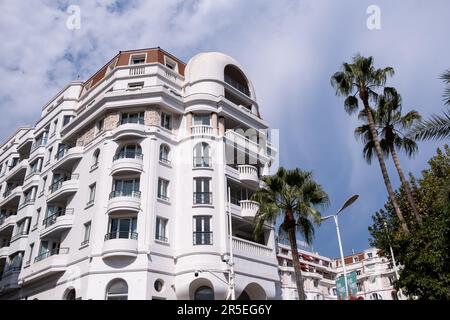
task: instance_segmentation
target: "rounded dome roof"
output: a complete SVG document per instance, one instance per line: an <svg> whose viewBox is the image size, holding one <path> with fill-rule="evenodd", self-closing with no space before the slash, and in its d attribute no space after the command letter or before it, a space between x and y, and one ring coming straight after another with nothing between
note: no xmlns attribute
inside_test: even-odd
<svg viewBox="0 0 450 320"><path fill-rule="evenodd" d="M185 78L186 82L191 83L202 80L215 80L224 81L224 70L227 65L232 65L238 68L243 74L247 81L251 96L255 100L255 95L253 86L241 65L233 58L220 52L203 52L205 53L200 53L192 57L188 62L185 69Z"/></svg>

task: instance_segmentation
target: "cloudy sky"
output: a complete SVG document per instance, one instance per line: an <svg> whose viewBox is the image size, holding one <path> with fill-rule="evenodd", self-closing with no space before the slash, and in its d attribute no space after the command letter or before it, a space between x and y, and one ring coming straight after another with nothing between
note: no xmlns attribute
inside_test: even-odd
<svg viewBox="0 0 450 320"><path fill-rule="evenodd" d="M280 128L280 161L283 166L312 170L315 178L330 195L331 205L326 214L336 210L349 195L358 193L361 197L340 219L345 252L362 250L368 246L370 216L383 205L387 198L378 163L368 166L362 158L362 147L352 134L359 120L344 113L342 98L336 97L330 85L330 76L356 53L374 56L376 67L393 66L397 73L388 83L397 88L403 97L405 111L415 109L425 115L442 110L443 85L438 76L450 66L448 34L450 30L450 2L443 0L424 1L420 0L391 1L373 0L277 0L213 0L115 1L111 0L51 1L0 0L0 112L0 139L6 138L20 125L34 124L39 117L42 106L69 81L77 78L86 79L120 50L160 46L187 62L196 53L204 51L220 51L235 57L244 67L254 84L262 115L273 128ZM325 255L338 256L336 237L332 222L326 222L317 230L314 249ZM442 143L421 143L419 153L414 159L400 158L404 170L417 174L427 166L427 161ZM367 7L377 4L381 13L381 30L371 30L367 26ZM70 5L79 5L81 16L79 29L67 29L68 9ZM388 162L393 183L397 187L399 183L392 165Z"/></svg>

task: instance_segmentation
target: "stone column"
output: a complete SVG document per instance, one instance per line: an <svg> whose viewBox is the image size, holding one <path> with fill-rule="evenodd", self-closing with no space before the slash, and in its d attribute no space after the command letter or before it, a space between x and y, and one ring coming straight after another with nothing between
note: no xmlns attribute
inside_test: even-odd
<svg viewBox="0 0 450 320"><path fill-rule="evenodd" d="M217 112L216 114L215 112L211 114L211 125L213 130L213 134L216 135L217 135L218 123L218 117Z"/></svg>
<svg viewBox="0 0 450 320"><path fill-rule="evenodd" d="M193 119L193 115L190 111L186 116L186 131L188 135L191 135L191 128Z"/></svg>
<svg viewBox="0 0 450 320"><path fill-rule="evenodd" d="M220 116L219 119L218 128L219 132L219 136L223 136L225 132L225 120L223 116Z"/></svg>

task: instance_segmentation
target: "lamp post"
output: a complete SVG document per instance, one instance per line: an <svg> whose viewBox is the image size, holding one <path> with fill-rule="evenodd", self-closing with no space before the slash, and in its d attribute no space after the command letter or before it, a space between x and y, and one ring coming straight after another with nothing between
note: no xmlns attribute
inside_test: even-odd
<svg viewBox="0 0 450 320"><path fill-rule="evenodd" d="M390 237L389 236L387 223L385 220L383 224L386 231L387 236L389 244L390 252L391 255L394 272L395 272L396 280L399 280L399 276L396 262L392 246L391 245ZM403 294L401 289L399 289L400 298L402 298Z"/></svg>
<svg viewBox="0 0 450 320"><path fill-rule="evenodd" d="M337 212L333 215L326 216L321 218L321 221L324 221L333 218L333 219L335 223L338 241L341 259L341 263L343 268L343 273L346 292L346 297L349 298L349 291L345 263L342 245L339 227L338 218L338 214L355 202L358 199L359 195L353 195L353 196L349 198Z"/></svg>

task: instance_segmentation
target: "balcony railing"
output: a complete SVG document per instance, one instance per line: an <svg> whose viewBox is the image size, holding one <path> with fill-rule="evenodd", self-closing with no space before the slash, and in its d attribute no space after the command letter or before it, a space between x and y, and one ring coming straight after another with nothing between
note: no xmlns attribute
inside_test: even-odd
<svg viewBox="0 0 450 320"><path fill-rule="evenodd" d="M36 174L40 174L41 172L41 170L36 168L33 169L29 172L25 178L25 180Z"/></svg>
<svg viewBox="0 0 450 320"><path fill-rule="evenodd" d="M194 204L212 204L212 192L194 192L193 195L193 200Z"/></svg>
<svg viewBox="0 0 450 320"><path fill-rule="evenodd" d="M69 248L54 248L56 249L48 250L43 253L38 255L35 259L35 262L38 262L43 260L51 256L55 255L59 255L68 254L69 252Z"/></svg>
<svg viewBox="0 0 450 320"><path fill-rule="evenodd" d="M56 212L44 219L42 223L44 227L45 228L46 228L56 223L58 217L60 217L66 215L73 214L74 210L75 209L71 208L69 209L63 209Z"/></svg>
<svg viewBox="0 0 450 320"><path fill-rule="evenodd" d="M47 144L47 140L49 139L45 138L44 139L36 141L32 144L31 148L31 152L32 152L38 148L42 146L48 145Z"/></svg>
<svg viewBox="0 0 450 320"><path fill-rule="evenodd" d="M20 186L18 185L14 185L5 190L4 194L3 192L3 197L5 198L11 194L14 190L15 189Z"/></svg>
<svg viewBox="0 0 450 320"><path fill-rule="evenodd" d="M193 232L193 244L196 245L212 245L213 243L213 232L211 231L208 231L204 232Z"/></svg>
<svg viewBox="0 0 450 320"><path fill-rule="evenodd" d="M166 243L168 242L168 238L160 235L155 235L155 239L162 242L166 242Z"/></svg>
<svg viewBox="0 0 450 320"><path fill-rule="evenodd" d="M3 225L3 224L7 218L8 219L10 216L14 216L18 213L16 211L15 213L4 216L6 215L4 215L0 217L0 226Z"/></svg>
<svg viewBox="0 0 450 320"><path fill-rule="evenodd" d="M213 127L209 125L193 125L195 126L191 126L191 134L194 135L212 135L213 133Z"/></svg>
<svg viewBox="0 0 450 320"><path fill-rule="evenodd" d="M143 159L143 154L138 152L122 152L115 154L113 157L113 161L115 161L119 159L129 158L134 159Z"/></svg>
<svg viewBox="0 0 450 320"><path fill-rule="evenodd" d="M123 118L117 122L117 126L118 126L126 124L139 124L144 125L145 123L144 118Z"/></svg>
<svg viewBox="0 0 450 320"><path fill-rule="evenodd" d="M193 160L193 166L196 168L207 167L211 167L211 157L194 157Z"/></svg>
<svg viewBox="0 0 450 320"><path fill-rule="evenodd" d="M159 160L159 161L168 165L172 164L171 163L171 161L164 157L160 157Z"/></svg>
<svg viewBox="0 0 450 320"><path fill-rule="evenodd" d="M109 199L115 198L118 197L133 197L140 198L141 196L141 192L139 191L135 191L129 190L131 191L125 190L113 190L109 195Z"/></svg>
<svg viewBox="0 0 450 320"><path fill-rule="evenodd" d="M55 159L58 160L62 158L67 152L70 148L66 147L67 148L63 148L58 151L55 155Z"/></svg>
<svg viewBox="0 0 450 320"><path fill-rule="evenodd" d="M28 232L24 231L22 231L16 234L12 237L11 236L10 243L11 243L20 238L24 236L27 236L28 234Z"/></svg>
<svg viewBox="0 0 450 320"><path fill-rule="evenodd" d="M69 177L71 178L65 177L63 177L59 179L52 183L49 187L49 191L52 193L56 191L61 188L64 182L67 181L74 180L78 180L79 178L79 174L73 174Z"/></svg>
<svg viewBox="0 0 450 320"><path fill-rule="evenodd" d="M234 236L232 240L233 244L233 248L234 248L241 253L244 253L253 256L263 256L268 257L272 256L273 250L270 248L263 245L242 239L235 237Z"/></svg>
<svg viewBox="0 0 450 320"><path fill-rule="evenodd" d="M28 205L31 205L35 203L35 198L31 198L29 199L25 199L23 203L21 203L18 207L18 209L20 209Z"/></svg>
<svg viewBox="0 0 450 320"><path fill-rule="evenodd" d="M162 200L166 201L170 201L170 199L167 195L158 193L157 197Z"/></svg>
<svg viewBox="0 0 450 320"><path fill-rule="evenodd" d="M250 94L248 88L238 82L230 77L226 75L225 75L224 79L225 83L229 84L231 86L241 92L248 96L250 96Z"/></svg>
<svg viewBox="0 0 450 320"><path fill-rule="evenodd" d="M21 266L19 267L12 267L6 270L0 275L0 279L3 279L12 274L13 273L22 271L21 270Z"/></svg>
<svg viewBox="0 0 450 320"><path fill-rule="evenodd" d="M118 231L114 232L111 232L106 234L104 239L106 240L117 239L128 239L137 240L138 238L138 233L134 232L122 231Z"/></svg>

